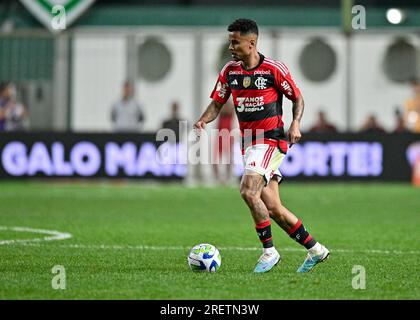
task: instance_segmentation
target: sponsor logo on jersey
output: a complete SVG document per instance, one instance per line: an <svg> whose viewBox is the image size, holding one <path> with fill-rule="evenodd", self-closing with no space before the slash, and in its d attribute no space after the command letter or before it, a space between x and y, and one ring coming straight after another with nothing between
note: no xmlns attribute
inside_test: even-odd
<svg viewBox="0 0 420 320"><path fill-rule="evenodd" d="M266 79L263 77L259 77L255 80L255 84L257 88L261 90L262 89L266 89L267 87L266 82L267 84L268 79Z"/></svg>
<svg viewBox="0 0 420 320"><path fill-rule="evenodd" d="M242 71L229 71L229 73L227 74L232 75L237 75L242 74Z"/></svg>
<svg viewBox="0 0 420 320"><path fill-rule="evenodd" d="M256 70L255 72L254 70L254 75L269 75L271 74L271 70Z"/></svg>
<svg viewBox="0 0 420 320"><path fill-rule="evenodd" d="M216 91L218 91L218 96L221 98L225 98L226 92L227 84L223 84L219 81L217 84Z"/></svg>
<svg viewBox="0 0 420 320"><path fill-rule="evenodd" d="M250 86L251 82L251 77L245 77L243 80L243 86L246 88Z"/></svg>
<svg viewBox="0 0 420 320"><path fill-rule="evenodd" d="M281 84L281 85L285 91L286 91L289 96L292 95L292 89L290 85L289 85L287 81L283 81Z"/></svg>
<svg viewBox="0 0 420 320"><path fill-rule="evenodd" d="M262 96L258 97L238 97L236 98L237 102L237 111L240 112L253 112L260 111L264 110L264 98L265 97Z"/></svg>
<svg viewBox="0 0 420 320"><path fill-rule="evenodd" d="M231 85L238 85L237 79L234 79L231 83Z"/></svg>

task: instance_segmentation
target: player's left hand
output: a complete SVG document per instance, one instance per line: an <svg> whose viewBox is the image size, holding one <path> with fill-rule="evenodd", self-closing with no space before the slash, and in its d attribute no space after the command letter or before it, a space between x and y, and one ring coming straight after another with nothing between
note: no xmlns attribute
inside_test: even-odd
<svg viewBox="0 0 420 320"><path fill-rule="evenodd" d="M299 142L301 138L301 134L299 126L299 124L297 121L293 121L290 126L288 133L288 139L291 145L292 145Z"/></svg>
<svg viewBox="0 0 420 320"><path fill-rule="evenodd" d="M201 135L201 131L206 129L206 122L201 120L198 120L193 126L195 132L196 138L197 139L199 139Z"/></svg>

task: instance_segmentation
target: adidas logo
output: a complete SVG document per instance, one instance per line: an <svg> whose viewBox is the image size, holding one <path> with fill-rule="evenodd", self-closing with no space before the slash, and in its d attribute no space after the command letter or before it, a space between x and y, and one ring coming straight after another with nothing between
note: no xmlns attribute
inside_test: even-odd
<svg viewBox="0 0 420 320"><path fill-rule="evenodd" d="M236 79L232 81L231 84L232 85L238 85L237 79Z"/></svg>

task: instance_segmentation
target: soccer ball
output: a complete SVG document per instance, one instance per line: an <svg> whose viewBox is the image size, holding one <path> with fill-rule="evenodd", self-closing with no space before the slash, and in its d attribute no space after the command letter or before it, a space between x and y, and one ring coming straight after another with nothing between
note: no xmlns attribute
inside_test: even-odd
<svg viewBox="0 0 420 320"><path fill-rule="evenodd" d="M192 271L198 271L205 272L203 271L212 272L216 272L220 268L221 264L221 256L218 249L214 246L210 244L200 244L193 247L190 252L188 256L188 262L189 266Z"/></svg>

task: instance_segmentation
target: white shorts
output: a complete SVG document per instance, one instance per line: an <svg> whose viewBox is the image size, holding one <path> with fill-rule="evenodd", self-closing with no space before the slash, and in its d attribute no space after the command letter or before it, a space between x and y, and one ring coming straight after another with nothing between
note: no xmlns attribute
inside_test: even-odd
<svg viewBox="0 0 420 320"><path fill-rule="evenodd" d="M275 178L279 184L281 182L282 176L279 170L279 168L286 154L281 153L278 148L265 144L257 144L248 147L245 151L243 158L244 165L245 171L247 170L255 172L263 176L267 185L270 180Z"/></svg>

